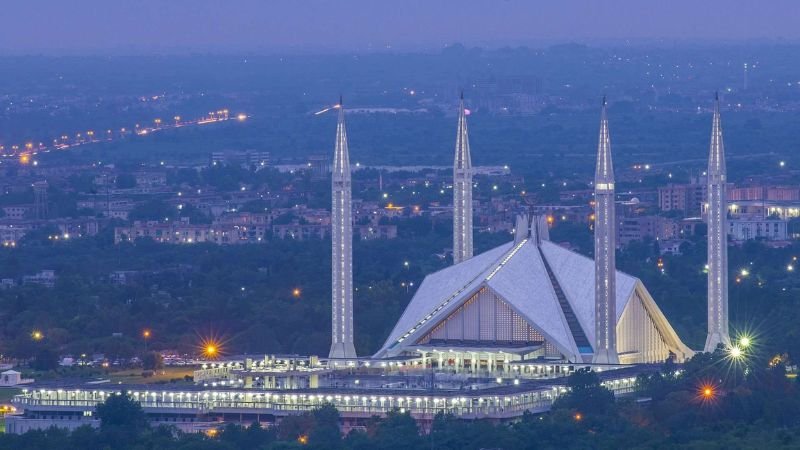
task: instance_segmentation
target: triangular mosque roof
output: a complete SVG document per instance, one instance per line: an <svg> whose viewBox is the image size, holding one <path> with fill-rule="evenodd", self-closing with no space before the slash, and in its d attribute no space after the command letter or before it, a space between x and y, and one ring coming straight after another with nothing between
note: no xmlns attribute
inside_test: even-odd
<svg viewBox="0 0 800 450"><path fill-rule="evenodd" d="M490 288L568 357L577 357L579 350L545 265L546 261L589 342L594 343L594 263L591 259L544 239L537 243L536 237L529 237L519 242L510 242L427 276L417 291L376 357L397 355L404 348L411 345L483 287ZM617 270L616 287L617 321L621 317L636 288L645 289L638 279ZM661 314L655 306L656 314Z"/></svg>

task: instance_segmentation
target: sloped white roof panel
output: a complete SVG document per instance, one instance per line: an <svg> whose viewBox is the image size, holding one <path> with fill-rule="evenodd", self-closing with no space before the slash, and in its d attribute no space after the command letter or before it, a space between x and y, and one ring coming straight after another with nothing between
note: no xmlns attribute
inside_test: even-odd
<svg viewBox="0 0 800 450"><path fill-rule="evenodd" d="M509 242L493 249L475 256L459 264L451 266L429 275L425 278L381 349L380 353L385 350L399 338L415 326L418 322L459 291L463 289L462 295L471 290L464 288L471 284L478 286L489 272L513 246L513 242ZM445 311L441 310L437 315Z"/></svg>
<svg viewBox="0 0 800 450"><path fill-rule="evenodd" d="M544 333L559 349L567 354L578 355L578 350L562 312L554 290L535 243L531 240L526 243L488 282L489 287L502 297L519 313Z"/></svg>
<svg viewBox="0 0 800 450"><path fill-rule="evenodd" d="M548 241L543 241L540 247L582 326L590 342L594 343L595 337L594 297L595 269L593 260ZM616 285L616 306L617 320L620 319L626 305L633 293L637 279L617 270Z"/></svg>
<svg viewBox="0 0 800 450"><path fill-rule="evenodd" d="M534 240L529 240L514 252L516 246L511 242L476 256L464 262L441 270L426 277L381 349L375 356L385 355L403 335L416 327L416 332L394 349L395 351L412 342L428 328L436 323L484 283L545 334L563 352L574 355L579 353ZM594 343L594 264L593 260L548 241L543 241L539 246L590 342ZM616 287L616 300L617 320L619 320L634 292L638 279L617 270ZM446 302L448 306L433 314L421 328L418 323Z"/></svg>

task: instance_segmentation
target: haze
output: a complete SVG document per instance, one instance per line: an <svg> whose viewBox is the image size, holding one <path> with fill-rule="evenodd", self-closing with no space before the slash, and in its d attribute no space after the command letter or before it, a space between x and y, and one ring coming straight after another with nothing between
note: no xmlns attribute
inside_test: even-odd
<svg viewBox="0 0 800 450"><path fill-rule="evenodd" d="M57 53L200 51L204 52L271 51L303 50L308 51L369 51L391 49L434 49L453 42L487 46L518 45L564 41L595 43L600 40L621 40L633 43L644 40L664 39L668 41L715 40L797 40L800 36L800 7L792 0L761 2L734 0L648 2L629 0L610 2L575 0L553 2L464 0L460 1L434 1L414 0L390 2L363 0L332 1L320 0L290 1L269 1L245 0L230 2L216 0L111 2L100 0L65 1L57 0L35 0L5 3L0 26L0 54Z"/></svg>

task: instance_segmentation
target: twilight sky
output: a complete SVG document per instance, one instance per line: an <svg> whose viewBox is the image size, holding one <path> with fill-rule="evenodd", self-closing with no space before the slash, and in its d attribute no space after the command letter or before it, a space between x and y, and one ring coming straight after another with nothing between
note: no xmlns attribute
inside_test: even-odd
<svg viewBox="0 0 800 450"><path fill-rule="evenodd" d="M584 42L625 39L714 40L773 39L800 40L800 0L384 0L8 0L0 8L0 53L88 53L105 51L136 52L183 50L224 52L229 51L345 50L358 51L384 48L389 45L397 49L436 48L449 43L495 46L573 41Z"/></svg>

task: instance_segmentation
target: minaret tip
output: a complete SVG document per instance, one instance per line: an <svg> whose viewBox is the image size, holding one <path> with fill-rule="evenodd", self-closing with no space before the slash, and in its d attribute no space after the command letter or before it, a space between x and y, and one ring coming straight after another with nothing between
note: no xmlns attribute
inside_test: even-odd
<svg viewBox="0 0 800 450"><path fill-rule="evenodd" d="M343 98L342 94L340 94L339 103L340 109L343 105Z"/></svg>
<svg viewBox="0 0 800 450"><path fill-rule="evenodd" d="M464 101L463 100L464 98L464 93L463 88L460 93L460 100Z"/></svg>
<svg viewBox="0 0 800 450"><path fill-rule="evenodd" d="M604 93L602 100L602 106L605 107L607 106L607 98L605 94Z"/></svg>
<svg viewBox="0 0 800 450"><path fill-rule="evenodd" d="M715 91L715 101L718 102L719 102L719 92L717 91Z"/></svg>

